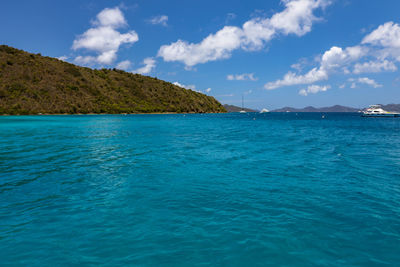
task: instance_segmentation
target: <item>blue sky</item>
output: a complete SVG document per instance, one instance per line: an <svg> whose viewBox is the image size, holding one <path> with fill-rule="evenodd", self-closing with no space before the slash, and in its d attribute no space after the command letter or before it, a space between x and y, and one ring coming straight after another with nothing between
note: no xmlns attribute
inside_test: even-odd
<svg viewBox="0 0 400 267"><path fill-rule="evenodd" d="M62 59L75 64L97 68L119 68L169 81L213 96L223 103L241 105L241 98L243 94L246 106L260 109L264 107L270 109L286 106L301 107L312 105L318 107L339 104L356 107L362 107L377 103L400 103L400 15L400 0L330 0L210 1L156 1L152 0L132 1L50 1L46 0L32 1L13 0L2 3L0 11L0 42L24 50Z"/></svg>

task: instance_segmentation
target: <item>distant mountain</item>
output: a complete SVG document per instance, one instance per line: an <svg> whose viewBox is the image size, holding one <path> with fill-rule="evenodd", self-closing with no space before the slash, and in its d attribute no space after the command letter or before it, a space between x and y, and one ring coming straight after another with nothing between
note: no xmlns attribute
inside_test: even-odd
<svg viewBox="0 0 400 267"><path fill-rule="evenodd" d="M227 111L228 112L239 112L243 109L240 107L232 105L224 104L223 106ZM257 112L259 111L255 110L247 108L242 108L247 112Z"/></svg>
<svg viewBox="0 0 400 267"><path fill-rule="evenodd" d="M214 112L226 112L225 108L213 97L177 86L165 81L143 75L130 73L116 69L92 69L78 66L53 58L30 53L4 45L0 45L0 114L36 114L41 113L46 114L105 113L155 113L174 112L178 113L187 112L203 113Z"/></svg>
<svg viewBox="0 0 400 267"><path fill-rule="evenodd" d="M279 109L272 110L271 112L355 112L359 111L359 109L338 105L334 105L336 106L327 107L317 108L310 106L300 109L290 107L286 107Z"/></svg>

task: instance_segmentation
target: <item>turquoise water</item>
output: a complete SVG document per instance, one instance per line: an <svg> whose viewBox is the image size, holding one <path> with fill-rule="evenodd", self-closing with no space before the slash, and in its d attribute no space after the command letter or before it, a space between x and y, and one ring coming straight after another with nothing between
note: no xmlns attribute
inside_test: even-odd
<svg viewBox="0 0 400 267"><path fill-rule="evenodd" d="M91 265L180 266L400 266L400 119L386 118L363 118L356 114L314 114L269 114L151 115L47 116L0 116L0 265L51 266Z"/></svg>

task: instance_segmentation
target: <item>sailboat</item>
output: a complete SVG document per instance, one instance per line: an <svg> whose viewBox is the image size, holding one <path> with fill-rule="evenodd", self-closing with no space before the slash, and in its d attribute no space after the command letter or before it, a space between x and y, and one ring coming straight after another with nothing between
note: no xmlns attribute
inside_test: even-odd
<svg viewBox="0 0 400 267"><path fill-rule="evenodd" d="M244 109L244 98L242 94L242 110L241 108L240 113L246 113L246 111Z"/></svg>

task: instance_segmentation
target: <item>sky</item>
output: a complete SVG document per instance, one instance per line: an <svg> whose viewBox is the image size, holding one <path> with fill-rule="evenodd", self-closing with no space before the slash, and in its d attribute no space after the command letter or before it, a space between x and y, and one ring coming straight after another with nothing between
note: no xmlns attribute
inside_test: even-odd
<svg viewBox="0 0 400 267"><path fill-rule="evenodd" d="M297 107L313 106L320 107L338 104L360 108L373 104L400 103L400 0L252 0L245 1L233 0L171 1L139 0L135 1L89 0L52 1L48 0L14 0L1 2L0 10L0 43L30 52L58 58L79 65L94 68L114 68L159 78L185 88L195 90L212 96L224 104L241 105L243 95L246 107L274 109L286 106Z"/></svg>

